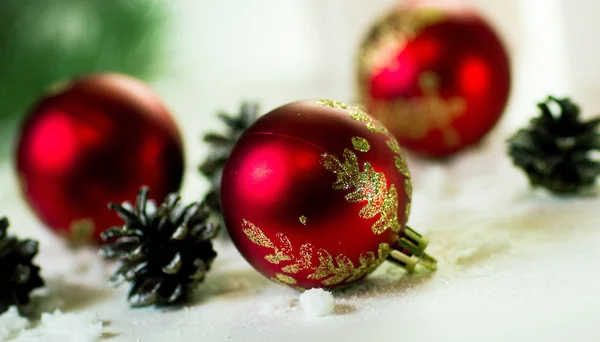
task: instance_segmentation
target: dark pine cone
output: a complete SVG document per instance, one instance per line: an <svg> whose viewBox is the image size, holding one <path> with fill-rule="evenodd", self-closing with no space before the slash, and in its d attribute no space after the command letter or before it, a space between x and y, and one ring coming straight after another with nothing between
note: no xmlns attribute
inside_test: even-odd
<svg viewBox="0 0 600 342"><path fill-rule="evenodd" d="M549 97L547 101L538 105L541 111L541 115L533 119L527 127L520 130L509 139L509 153L515 165L523 169L526 173L532 186L538 186L546 188L554 193L562 195L579 193L594 186L597 177L600 172L600 163L592 159L591 152L600 149L600 136L597 132L597 128L600 123L600 118L585 122L581 122L579 117L580 111L579 107L567 98L563 99ZM549 106L553 102L559 106L560 114L553 114Z"/></svg>
<svg viewBox="0 0 600 342"><path fill-rule="evenodd" d="M125 222L124 226L111 228L102 234L102 239L109 242L101 249L101 256L108 259L120 259L120 266L110 280L110 286L117 286L125 282L132 282L128 297L131 305L135 307L156 304L162 305L175 303L185 299L187 293L203 280L217 254L213 249L211 239L218 233L218 225L208 222L209 210L204 203L193 203L184 207L179 202L181 197L176 193L170 194L158 208L148 197L149 187L142 187L139 192L135 208L128 201L120 205L110 203L109 208L115 211Z"/></svg>
<svg viewBox="0 0 600 342"><path fill-rule="evenodd" d="M29 295L32 290L43 286L45 284L39 274L40 268L31 262L38 252L38 242L30 239L20 240L13 236L7 236L7 230L9 226L9 221L5 218L0 218L0 314L8 310L9 307L15 305L20 309L25 305L29 303Z"/></svg>
<svg viewBox="0 0 600 342"><path fill-rule="evenodd" d="M217 115L228 126L228 132L225 134L210 132L204 135L204 141L210 145L211 150L208 156L205 160L199 167L200 172L211 181L211 188L205 196L205 202L212 211L218 214L221 213L219 198L220 185L223 167L235 144L244 131L250 127L256 120L258 116L259 106L255 103L243 103L238 116L234 117L223 112Z"/></svg>

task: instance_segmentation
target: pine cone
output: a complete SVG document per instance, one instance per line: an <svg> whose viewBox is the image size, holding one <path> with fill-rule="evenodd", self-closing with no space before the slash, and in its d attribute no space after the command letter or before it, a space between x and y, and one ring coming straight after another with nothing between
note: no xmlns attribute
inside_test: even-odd
<svg viewBox="0 0 600 342"><path fill-rule="evenodd" d="M43 286L45 284L39 274L40 268L31 262L38 252L38 242L30 239L20 240L13 236L7 236L7 230L9 226L9 221L5 218L0 218L0 314L8 310L9 307L15 305L20 309L25 305L29 303L29 295L32 290Z"/></svg>
<svg viewBox="0 0 600 342"><path fill-rule="evenodd" d="M111 228L102 234L103 241L109 241L100 251L101 256L108 259L120 259L120 266L110 280L110 286L117 286L127 281L132 283L128 297L130 304L135 307L157 304L162 305L175 303L184 300L189 292L203 280L217 254L213 249L211 239L217 234L218 225L208 222L209 210L204 203L193 203L184 207L179 204L180 196L176 193L170 194L158 208L153 201L148 200L149 187L142 187L139 191L135 208L128 201L120 205L110 203L109 208L115 211L125 222L124 226Z"/></svg>
<svg viewBox="0 0 600 342"><path fill-rule="evenodd" d="M236 118L225 113L221 113L217 116L228 126L228 133L222 134L211 132L207 133L204 137L204 141L210 145L211 151L205 161L200 165L199 170L211 183L211 188L205 196L205 202L212 211L220 215L221 211L219 201L219 195L222 172L225 163L230 154L232 149L239 138L243 133L247 129L255 122L258 116L259 105L255 103L243 103L239 114Z"/></svg>
<svg viewBox="0 0 600 342"><path fill-rule="evenodd" d="M579 117L580 111L579 107L567 98L563 99L549 97L547 101L537 104L541 111L541 115L533 119L527 127L520 130L509 139L509 153L515 165L523 169L526 173L532 186L544 187L556 194L565 195L579 193L594 186L597 177L600 172L600 163L590 158L590 152L600 149L600 136L597 132L600 118L585 122L581 122ZM560 114L553 114L549 106L554 101L560 108Z"/></svg>

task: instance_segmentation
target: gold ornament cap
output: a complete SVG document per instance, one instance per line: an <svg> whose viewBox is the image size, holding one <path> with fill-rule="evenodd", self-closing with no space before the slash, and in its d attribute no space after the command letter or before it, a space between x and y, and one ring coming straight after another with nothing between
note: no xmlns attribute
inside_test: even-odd
<svg viewBox="0 0 600 342"><path fill-rule="evenodd" d="M392 250L388 257L388 260L404 268L409 272L413 272L416 268L418 264L430 271L435 271L437 268L437 260L425 252L425 250L429 243L429 240L411 228L407 226L403 231L396 243L392 246Z"/></svg>

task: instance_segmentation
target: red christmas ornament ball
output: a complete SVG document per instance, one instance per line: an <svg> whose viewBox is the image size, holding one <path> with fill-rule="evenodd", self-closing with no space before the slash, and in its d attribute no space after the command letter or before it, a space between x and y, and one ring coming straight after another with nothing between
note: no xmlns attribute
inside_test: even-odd
<svg viewBox="0 0 600 342"><path fill-rule="evenodd" d="M114 74L98 74L84 77L52 89L29 113L22 127L18 144L16 162L22 193L33 210L48 227L64 236L79 242L100 242L99 233L112 226L121 224L121 220L106 207L109 202L133 201L141 184L152 188L154 197L160 201L169 193L178 190L182 179L184 164L183 148L180 133L171 116L154 93L141 82L126 76Z"/></svg>
<svg viewBox="0 0 600 342"><path fill-rule="evenodd" d="M299 288L331 288L351 283L367 275L393 254L392 259L411 269L422 257L426 241L406 226L411 204L411 180L404 156L397 142L380 123L372 118L360 108L329 100L295 102L276 109L262 117L242 135L236 144L224 168L221 186L221 203L224 220L233 242L249 263L261 273L272 280Z"/></svg>
<svg viewBox="0 0 600 342"><path fill-rule="evenodd" d="M393 9L371 28L360 48L358 55L357 80L361 100L372 115L382 121L404 147L420 154L435 157L447 156L477 142L489 132L502 115L509 95L511 74L508 55L496 32L478 13L467 7L451 2L413 1Z"/></svg>

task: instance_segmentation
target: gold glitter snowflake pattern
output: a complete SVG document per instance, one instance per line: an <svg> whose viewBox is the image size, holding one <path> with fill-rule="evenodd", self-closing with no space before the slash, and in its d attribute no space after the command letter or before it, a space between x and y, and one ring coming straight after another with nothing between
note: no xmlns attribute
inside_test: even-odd
<svg viewBox="0 0 600 342"><path fill-rule="evenodd" d="M410 174L405 156L400 146L395 138L389 135L387 130L379 121L375 120L359 107L346 104L342 102L330 100L318 100L314 102L318 105L333 108L348 110L350 117L354 119L354 120L366 122L366 127L371 131L380 134L384 134L388 136L387 145L396 155L394 158L394 165L399 172L406 177L405 184L405 189L408 197L412 199L412 185L410 179ZM357 151L366 152L370 147L366 139L359 137L353 137L352 140L353 146Z"/></svg>
<svg viewBox="0 0 600 342"><path fill-rule="evenodd" d="M243 220L242 228L248 239L257 245L271 249L273 253L264 258L272 264L279 264L284 261L291 262L281 268L281 273L277 273L271 279L276 282L287 285L296 285L297 281L293 276L302 270L309 270L313 272L308 275L307 279L321 280L324 286L332 286L357 280L372 272L387 258L390 252L390 246L385 243L380 243L377 253L370 251L363 253L359 256L359 265L355 266L354 262L348 257L341 254L334 257L326 249L319 249L315 254L313 245L309 243L301 245L299 254L295 255L290 240L281 233L276 233L279 243L273 243L260 228L247 220ZM285 260L273 256L282 254L282 250L288 253ZM313 259L318 259L317 263L313 265Z"/></svg>
<svg viewBox="0 0 600 342"><path fill-rule="evenodd" d="M279 242L275 243L264 234L262 230L252 223L246 220L243 220L242 229L248 239L257 245L271 249L274 252L265 256L264 259L270 263L278 265L282 262L289 261L294 261L294 262L283 267L281 271L294 274L306 269L310 268L312 255L312 245L306 244L301 246L298 255L295 254L291 243L286 236L281 233L277 233L276 237Z"/></svg>
<svg viewBox="0 0 600 342"><path fill-rule="evenodd" d="M314 102L321 106L340 109L346 110L351 118L357 121L361 121L365 123L366 128L370 131L379 134L388 134L388 130L378 121L374 119L370 116L363 109L359 107L346 104L342 102L329 100L318 100Z"/></svg>
<svg viewBox="0 0 600 342"><path fill-rule="evenodd" d="M393 184L388 188L386 178L384 173L375 171L370 163L365 162L361 172L357 156L349 149L345 149L343 155L344 159L343 163L336 157L327 153L321 154L321 164L329 171L335 174L337 178L333 185L334 189L339 190L352 191L344 197L348 202L353 203L366 202L365 206L360 210L359 215L361 218L370 219L379 215L379 219L372 225L372 231L376 234L381 234L390 229L395 232L399 232L402 226L398 220L398 196L396 188Z"/></svg>
<svg viewBox="0 0 600 342"><path fill-rule="evenodd" d="M303 215L299 217L299 220L302 225L307 225L307 217L304 215Z"/></svg>
<svg viewBox="0 0 600 342"><path fill-rule="evenodd" d="M394 163L398 172L399 172L407 178L405 179L410 179L410 172L408 168L408 164L405 155L396 139L391 136L387 143L388 147L397 155L394 158Z"/></svg>
<svg viewBox="0 0 600 342"><path fill-rule="evenodd" d="M283 261L288 261L292 259L292 247L289 239L281 234L276 234L280 244L276 245L268 238L264 234L260 229L250 222L244 220L243 222L242 229L246 236L254 243L260 246L272 249L274 254L265 255L265 259L271 263L278 264Z"/></svg>
<svg viewBox="0 0 600 342"><path fill-rule="evenodd" d="M280 273L276 273L275 277L271 279L274 280L276 282L287 285L293 285L297 284L297 280L292 277L291 276Z"/></svg>
<svg viewBox="0 0 600 342"><path fill-rule="evenodd" d="M412 185L410 175L406 158L400 146L395 138L390 136L386 128L382 126L380 122L375 120L359 107L346 104L342 102L329 100L318 100L314 103L321 106L347 110L351 118L358 121L366 122L366 126L369 130L379 134L384 134L388 136L387 145L396 155L394 157L394 164L397 170L405 177L404 188L409 201L405 210L406 214L410 212L410 200L412 197ZM398 209L398 203L397 192L393 184L388 193L387 200L381 200L376 203L383 203L382 208L382 215L384 221L390 217L397 222L397 215L391 212ZM329 158L327 153L321 157L328 159L339 166L342 165L355 175L361 173L358 169L358 163L355 159L356 164L352 166L348 165L348 160L343 164L336 159ZM365 215L360 217L369 218L373 217L378 213L369 210L367 215L374 215L370 217L366 217L367 213L365 210L360 212ZM361 146L357 146L357 137L353 137L352 142L355 149L361 151ZM345 184L350 188L353 181L347 176L341 176L345 178ZM358 202L364 200L359 198L353 197L351 193L347 197L348 200ZM392 226L395 231L400 232L401 226L392 222ZM373 183L377 184L377 176L372 176ZM337 176L340 183L340 172L336 172ZM373 231L380 231L380 226ZM372 173L374 173L369 163L367 163L371 169ZM381 175L385 182L385 177L382 173ZM370 171L366 169L363 174ZM363 176L363 181L367 178ZM327 165L334 165L330 163Z"/></svg>
<svg viewBox="0 0 600 342"><path fill-rule="evenodd" d="M322 249L318 251L319 265L313 274L309 275L308 279L316 279L318 280L326 278L322 283L327 286L335 285L344 282L349 283L359 279L375 270L387 257L390 252L390 246L384 242L379 245L377 256L371 251L361 254L359 261L360 265L356 268L352 260L341 254L334 258L330 253Z"/></svg>
<svg viewBox="0 0 600 342"><path fill-rule="evenodd" d="M432 130L437 130L441 131L446 147L454 147L460 143L460 138L452 124L454 120L461 116L466 112L467 106L466 101L460 97L453 97L446 99L442 98L439 92L440 82L439 76L432 72L426 72L421 75L419 79L419 85L422 93L421 97L410 99L399 99L392 102L383 109L390 112L385 114L384 117L393 117L397 128L400 135L410 138L418 139L424 137Z"/></svg>
<svg viewBox="0 0 600 342"><path fill-rule="evenodd" d="M355 136L351 138L352 143L355 150L365 153L369 151L370 149L370 145L368 141L364 138Z"/></svg>

